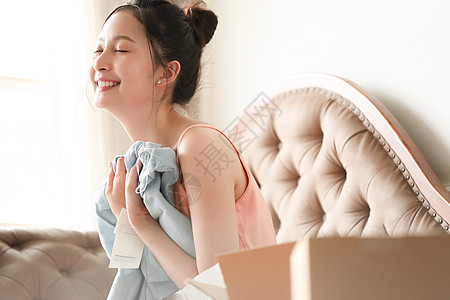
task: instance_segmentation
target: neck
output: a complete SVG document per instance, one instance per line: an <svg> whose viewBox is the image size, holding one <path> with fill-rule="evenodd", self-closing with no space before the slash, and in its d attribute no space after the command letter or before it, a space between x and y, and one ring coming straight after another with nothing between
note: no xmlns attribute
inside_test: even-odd
<svg viewBox="0 0 450 300"><path fill-rule="evenodd" d="M173 147L176 143L177 136L173 134L173 127L181 116L176 112L174 111L172 106L168 107L161 107L156 112L152 112L150 116L146 115L138 116L135 115L129 118L122 118L120 121L128 135L133 142L140 140L140 141L156 143L166 147Z"/></svg>

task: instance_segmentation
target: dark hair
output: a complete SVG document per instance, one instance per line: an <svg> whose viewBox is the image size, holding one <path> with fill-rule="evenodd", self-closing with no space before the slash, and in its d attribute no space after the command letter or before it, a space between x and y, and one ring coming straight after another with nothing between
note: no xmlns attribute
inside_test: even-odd
<svg viewBox="0 0 450 300"><path fill-rule="evenodd" d="M182 104L187 104L196 92L200 76L201 56L203 48L211 39L214 33L218 23L217 16L210 10L205 9L205 5L203 1L192 2L182 6L178 6L169 1L163 0L134 0L113 10L106 19L105 22L114 14L120 11L131 11L136 18L143 26L148 40L151 47L150 51L155 68L162 65L166 69L169 67L165 64L176 59L180 64L181 68L174 87L172 103Z"/></svg>

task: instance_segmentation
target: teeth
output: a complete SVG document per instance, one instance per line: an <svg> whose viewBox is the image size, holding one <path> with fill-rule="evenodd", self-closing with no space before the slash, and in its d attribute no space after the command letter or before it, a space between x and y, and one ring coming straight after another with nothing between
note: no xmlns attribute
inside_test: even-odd
<svg viewBox="0 0 450 300"><path fill-rule="evenodd" d="M106 81L98 81L98 83L97 83L99 87L110 87L115 86L119 84L118 82Z"/></svg>

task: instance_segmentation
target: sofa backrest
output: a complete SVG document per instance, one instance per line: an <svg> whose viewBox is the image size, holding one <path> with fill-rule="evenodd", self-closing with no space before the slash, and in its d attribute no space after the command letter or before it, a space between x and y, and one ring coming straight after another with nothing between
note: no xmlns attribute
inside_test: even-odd
<svg viewBox="0 0 450 300"><path fill-rule="evenodd" d="M270 206L279 243L312 237L396 237L410 235L445 235L449 234L450 210L450 195L440 182L406 132L390 113L376 98L369 96L353 83L334 76L323 74L303 74L283 81L261 94L246 109L244 113L226 132L239 148Z"/></svg>
<svg viewBox="0 0 450 300"><path fill-rule="evenodd" d="M29 300L33 299L54 300L106 299L117 269L108 269L109 260L100 243L97 232L81 232L69 230L51 229L15 229L1 228L0 233L0 299Z"/></svg>

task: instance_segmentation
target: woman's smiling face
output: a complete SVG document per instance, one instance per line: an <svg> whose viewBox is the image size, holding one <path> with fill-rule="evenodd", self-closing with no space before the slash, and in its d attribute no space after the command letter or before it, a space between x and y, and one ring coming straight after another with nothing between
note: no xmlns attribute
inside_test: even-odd
<svg viewBox="0 0 450 300"><path fill-rule="evenodd" d="M153 91L156 80L154 77L154 69L151 58L149 44L142 25L133 15L130 11L121 11L112 15L107 21L98 37L95 52L93 56L90 72L90 77L94 90L94 102L96 107L106 109L116 116L138 109L139 110L151 108L151 103L153 96Z"/></svg>

